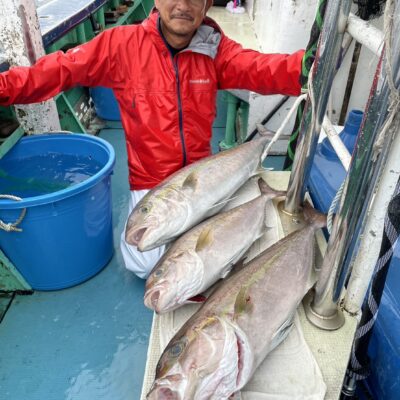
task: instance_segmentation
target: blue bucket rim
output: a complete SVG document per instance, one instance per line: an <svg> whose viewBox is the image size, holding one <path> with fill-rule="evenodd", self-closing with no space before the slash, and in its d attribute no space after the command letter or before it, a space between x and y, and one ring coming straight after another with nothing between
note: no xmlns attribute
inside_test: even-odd
<svg viewBox="0 0 400 400"><path fill-rule="evenodd" d="M22 141L26 141L51 140L59 138L66 139L66 140L77 139L101 145L109 153L109 159L105 165L94 175L79 183L62 190L43 195L23 198L21 201L17 201L5 199L0 199L0 209L19 209L51 203L70 197L86 190L92 187L104 178L104 175L108 174L112 169L115 163L115 151L111 144L99 137L87 134L71 133L44 133L42 134L26 136L22 137L16 145Z"/></svg>

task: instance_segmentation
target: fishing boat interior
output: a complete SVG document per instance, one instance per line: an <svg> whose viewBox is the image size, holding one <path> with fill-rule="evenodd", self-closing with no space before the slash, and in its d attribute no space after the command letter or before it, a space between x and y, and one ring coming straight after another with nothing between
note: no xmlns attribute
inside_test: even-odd
<svg viewBox="0 0 400 400"><path fill-rule="evenodd" d="M250 380L234 398L245 400L300 399L353 399L396 400L400 394L400 250L396 240L400 232L400 111L400 1L311 0L306 2L259 0L232 1L216 0L208 13L227 35L247 48L270 53L289 53L305 47L301 80L302 96L263 96L246 90L219 90L211 144L213 154L234 149L256 138L266 129L274 133L262 156L262 178L273 188L287 193L267 204L266 214L268 221L266 232L248 249L245 263L281 239L305 226L303 208L305 200L327 216L327 226L316 233L312 287L296 310L292 329L286 339L267 355ZM146 282L125 268L119 242L128 216L129 192L126 143L117 102L111 89L75 87L46 103L0 107L0 398L14 400L144 400L152 385L158 360L174 334L202 305L191 303L161 315L146 307L143 300ZM88 41L105 29L128 24L139 24L151 13L154 0L0 0L0 73L22 63L29 65L30 55L65 51ZM260 195L256 179L250 179L233 197L225 209L231 209ZM67 165L72 185L58 183L54 166ZM73 168L75 162L88 163L87 170ZM74 174L85 177L75 181Z"/></svg>

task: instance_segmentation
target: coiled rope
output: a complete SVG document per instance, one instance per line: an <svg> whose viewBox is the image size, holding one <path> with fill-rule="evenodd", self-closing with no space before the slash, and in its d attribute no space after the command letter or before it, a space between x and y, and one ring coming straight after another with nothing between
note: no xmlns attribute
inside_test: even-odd
<svg viewBox="0 0 400 400"><path fill-rule="evenodd" d="M26 214L26 208L25 208L23 209L22 209L21 213L18 219L13 223L6 223L1 220L0 221L0 229L1 229L7 232L15 231L16 232L21 232L22 230L23 229L17 227L22 221L24 218ZM12 195L0 195L0 198L18 201L22 201L22 198Z"/></svg>

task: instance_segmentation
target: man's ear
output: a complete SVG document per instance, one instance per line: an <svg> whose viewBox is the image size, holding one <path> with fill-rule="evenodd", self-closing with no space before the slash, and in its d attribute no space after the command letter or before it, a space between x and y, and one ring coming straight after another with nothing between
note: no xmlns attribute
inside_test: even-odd
<svg viewBox="0 0 400 400"><path fill-rule="evenodd" d="M206 4L204 13L206 16L206 14L213 4L213 0L206 0Z"/></svg>

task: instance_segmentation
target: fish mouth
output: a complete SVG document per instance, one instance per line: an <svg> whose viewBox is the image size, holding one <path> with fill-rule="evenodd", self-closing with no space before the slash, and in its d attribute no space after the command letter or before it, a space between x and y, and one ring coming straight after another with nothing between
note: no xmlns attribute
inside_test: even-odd
<svg viewBox="0 0 400 400"><path fill-rule="evenodd" d="M159 285L154 287L149 290L147 290L144 296L144 302L145 306L153 310L159 314L171 311L175 307L169 306L169 302L165 298L165 288Z"/></svg>
<svg viewBox="0 0 400 400"><path fill-rule="evenodd" d="M146 227L140 227L136 229L132 230L127 229L125 236L125 240L128 244L136 246L139 248L140 247L140 243L142 240L148 228L148 226L144 226Z"/></svg>
<svg viewBox="0 0 400 400"><path fill-rule="evenodd" d="M160 290L156 289L158 290L152 290L146 293L144 297L144 303L148 308L152 309L158 313L159 312L158 307L158 302L160 295Z"/></svg>

